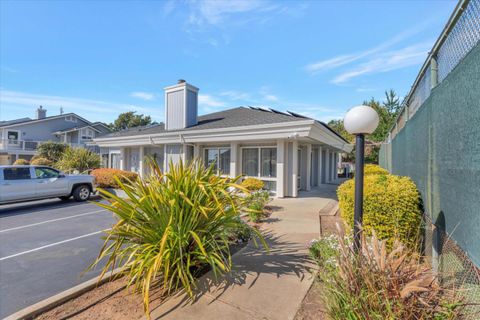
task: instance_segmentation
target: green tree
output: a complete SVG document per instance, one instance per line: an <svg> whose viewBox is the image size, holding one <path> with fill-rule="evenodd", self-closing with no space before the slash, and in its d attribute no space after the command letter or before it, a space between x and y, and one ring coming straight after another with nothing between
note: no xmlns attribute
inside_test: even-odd
<svg viewBox="0 0 480 320"><path fill-rule="evenodd" d="M127 112L121 113L115 121L109 125L112 130L117 131L123 130L134 127L147 125L152 124L152 120L150 116L146 116L142 114L138 114L134 111Z"/></svg>
<svg viewBox="0 0 480 320"><path fill-rule="evenodd" d="M343 123L343 119L335 119L328 122L328 126L331 128L340 135L346 140L350 142L353 142L354 140L354 136L348 133L345 129Z"/></svg>
<svg viewBox="0 0 480 320"><path fill-rule="evenodd" d="M378 163L378 156L380 147L379 143L383 142L388 137L389 131L393 125L398 114L401 108L400 100L394 90L391 89L385 92L385 99L383 103L377 100L373 97L369 100L364 101L363 104L371 107L376 110L379 116L379 124L376 130L371 134L366 136L366 144L365 161L368 163ZM328 124L330 127L342 136L348 141L354 144L354 136L349 134L345 129L343 125L343 120L331 120ZM344 159L347 161L354 161L354 150Z"/></svg>
<svg viewBox="0 0 480 320"><path fill-rule="evenodd" d="M34 158L44 158L54 163L58 162L67 149L69 149L69 146L63 143L58 142L48 141L49 142L44 142L39 145L37 149L38 153L38 155Z"/></svg>
<svg viewBox="0 0 480 320"><path fill-rule="evenodd" d="M65 152L57 164L57 167L62 170L68 172L72 172L76 170L81 173L88 170L93 169L99 168L101 164L101 160L99 155L91 151L84 148L68 148Z"/></svg>

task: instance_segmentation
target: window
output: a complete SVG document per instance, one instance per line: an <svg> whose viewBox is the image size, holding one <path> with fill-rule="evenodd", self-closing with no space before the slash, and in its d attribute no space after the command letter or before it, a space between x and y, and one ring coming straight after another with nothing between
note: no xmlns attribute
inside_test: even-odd
<svg viewBox="0 0 480 320"><path fill-rule="evenodd" d="M15 131L17 130L13 131L7 131L7 139L8 139L10 144L17 144L19 139L19 131Z"/></svg>
<svg viewBox="0 0 480 320"><path fill-rule="evenodd" d="M65 119L67 121L76 123L77 122L77 118L73 116L66 116Z"/></svg>
<svg viewBox="0 0 480 320"><path fill-rule="evenodd" d="M244 148L242 154L242 171L243 175L255 177L261 177L276 178L276 159L277 153L276 148L266 147L264 148Z"/></svg>
<svg viewBox="0 0 480 320"><path fill-rule="evenodd" d="M29 167L25 168L17 167L13 167L15 168L4 168L3 170L4 176L4 180L18 180L31 179L30 169Z"/></svg>
<svg viewBox="0 0 480 320"><path fill-rule="evenodd" d="M81 139L84 140L90 140L94 138L93 130L87 128L83 128L82 130L81 128Z"/></svg>
<svg viewBox="0 0 480 320"><path fill-rule="evenodd" d="M258 158L258 148L244 148L242 154L242 173L247 176L258 176L259 171L258 170L259 159Z"/></svg>
<svg viewBox="0 0 480 320"><path fill-rule="evenodd" d="M264 177L276 177L276 162L277 152L276 148L261 148L261 176Z"/></svg>
<svg viewBox="0 0 480 320"><path fill-rule="evenodd" d="M37 179L43 179L58 178L60 174L59 173L59 172L51 168L41 167L37 167L39 168L35 168L35 172Z"/></svg>
<svg viewBox="0 0 480 320"><path fill-rule="evenodd" d="M207 148L204 152L205 156L204 159L205 167L209 168L212 164L215 170L220 174L226 175L230 174L230 148Z"/></svg>

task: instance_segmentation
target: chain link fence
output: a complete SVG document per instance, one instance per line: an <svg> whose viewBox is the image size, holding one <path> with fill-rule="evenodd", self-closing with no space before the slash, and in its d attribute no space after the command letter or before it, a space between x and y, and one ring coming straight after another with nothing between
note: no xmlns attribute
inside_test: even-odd
<svg viewBox="0 0 480 320"><path fill-rule="evenodd" d="M411 177L416 184L423 202L425 223L424 249L434 268L439 271L442 281L458 288L467 306L468 319L480 319L480 201L480 129L480 0L460 1L420 72L410 92L403 101L402 110L387 140L381 147L379 153L380 164L394 174Z"/></svg>

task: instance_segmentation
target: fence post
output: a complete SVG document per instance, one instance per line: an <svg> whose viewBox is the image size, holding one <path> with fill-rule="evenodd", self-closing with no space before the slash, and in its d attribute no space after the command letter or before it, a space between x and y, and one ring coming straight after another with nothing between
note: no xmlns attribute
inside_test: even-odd
<svg viewBox="0 0 480 320"><path fill-rule="evenodd" d="M431 78L431 89L432 89L438 85L438 65L436 56L432 56L431 60L430 60Z"/></svg>

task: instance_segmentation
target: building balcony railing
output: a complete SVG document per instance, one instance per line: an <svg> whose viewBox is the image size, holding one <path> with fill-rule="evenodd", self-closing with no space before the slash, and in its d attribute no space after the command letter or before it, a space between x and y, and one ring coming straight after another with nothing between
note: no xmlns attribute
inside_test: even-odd
<svg viewBox="0 0 480 320"><path fill-rule="evenodd" d="M2 139L4 140L0 140L0 151L6 152L9 151L35 151L41 143L45 142L47 141L31 141L11 139ZM65 143L68 145L72 147L85 147L85 143Z"/></svg>
<svg viewBox="0 0 480 320"><path fill-rule="evenodd" d="M23 140L7 139L2 139L4 140L0 140L0 150L4 151L13 150L19 150L32 151L36 150L38 146L41 142L39 141L27 141Z"/></svg>

